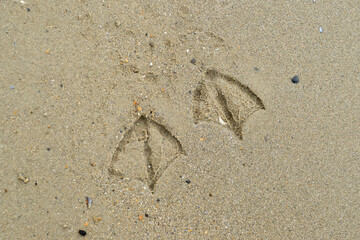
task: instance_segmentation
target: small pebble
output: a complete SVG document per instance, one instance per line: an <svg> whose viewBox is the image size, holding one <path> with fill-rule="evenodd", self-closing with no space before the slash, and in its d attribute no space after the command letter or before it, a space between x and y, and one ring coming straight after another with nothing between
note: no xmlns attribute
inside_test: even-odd
<svg viewBox="0 0 360 240"><path fill-rule="evenodd" d="M192 60L191 58L191 63L195 65L196 61L197 60L193 58Z"/></svg>
<svg viewBox="0 0 360 240"><path fill-rule="evenodd" d="M47 151L50 151L52 149L48 148L47 147Z"/></svg>
<svg viewBox="0 0 360 240"><path fill-rule="evenodd" d="M132 69L132 70L134 73L138 73L139 71L139 69L138 68L134 66Z"/></svg>
<svg viewBox="0 0 360 240"><path fill-rule="evenodd" d="M192 183L191 182L188 178L185 182L188 184Z"/></svg>
<svg viewBox="0 0 360 240"><path fill-rule="evenodd" d="M18 176L18 179L24 182L25 184L29 182L30 181L29 178L26 177L24 173L20 173Z"/></svg>
<svg viewBox="0 0 360 240"><path fill-rule="evenodd" d="M27 8L27 11L30 12L30 8Z"/></svg>
<svg viewBox="0 0 360 240"><path fill-rule="evenodd" d="M297 83L299 82L299 78L296 74L291 80L292 82L296 84Z"/></svg>
<svg viewBox="0 0 360 240"><path fill-rule="evenodd" d="M92 204L93 200L89 197L87 197L85 198L87 207L90 208Z"/></svg>
<svg viewBox="0 0 360 240"><path fill-rule="evenodd" d="M146 213L145 212L145 217L149 218L148 217L150 216Z"/></svg>
<svg viewBox="0 0 360 240"><path fill-rule="evenodd" d="M79 234L82 236L86 236L87 232L86 234L86 231L82 230L79 230Z"/></svg>
<svg viewBox="0 0 360 240"><path fill-rule="evenodd" d="M321 27L319 27L319 32L322 33L323 33L323 28Z"/></svg>
<svg viewBox="0 0 360 240"><path fill-rule="evenodd" d="M16 88L14 86L10 86L10 89L14 90Z"/></svg>

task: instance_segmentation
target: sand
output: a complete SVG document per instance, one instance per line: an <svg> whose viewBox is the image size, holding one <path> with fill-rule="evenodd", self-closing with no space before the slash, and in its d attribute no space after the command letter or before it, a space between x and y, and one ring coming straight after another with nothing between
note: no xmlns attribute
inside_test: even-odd
<svg viewBox="0 0 360 240"><path fill-rule="evenodd" d="M313 239L360 239L360 120L360 103L360 4L356 1L178 1L107 1L67 0L63 1L9 0L0 2L0 97L0 230L0 239ZM290 81L296 74L300 80L297 84ZM79 229L86 232L86 237L79 235Z"/></svg>

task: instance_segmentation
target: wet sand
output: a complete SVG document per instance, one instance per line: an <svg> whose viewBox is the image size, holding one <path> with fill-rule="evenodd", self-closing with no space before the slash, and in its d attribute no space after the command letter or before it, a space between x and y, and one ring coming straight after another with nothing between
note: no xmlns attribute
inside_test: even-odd
<svg viewBox="0 0 360 240"><path fill-rule="evenodd" d="M61 1L11 0L0 2L0 92L0 163L0 239L81 239L85 233L87 239L359 239L360 210L360 103L360 41L360 5L355 1L213 1ZM290 80L298 75L298 84Z"/></svg>

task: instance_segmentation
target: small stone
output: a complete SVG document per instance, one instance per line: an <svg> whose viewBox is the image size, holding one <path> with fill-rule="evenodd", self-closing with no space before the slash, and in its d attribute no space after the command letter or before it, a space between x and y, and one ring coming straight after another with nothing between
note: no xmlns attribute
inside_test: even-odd
<svg viewBox="0 0 360 240"><path fill-rule="evenodd" d="M28 178L23 174L25 173L20 173L18 177L18 179L24 182L25 184L29 182L30 181L29 178Z"/></svg>
<svg viewBox="0 0 360 240"><path fill-rule="evenodd" d="M50 49L48 49L44 52L47 54L50 54Z"/></svg>
<svg viewBox="0 0 360 240"><path fill-rule="evenodd" d="M147 217L148 219L149 215L150 214L145 213L145 217Z"/></svg>
<svg viewBox="0 0 360 240"><path fill-rule="evenodd" d="M292 82L296 84L297 83L299 83L299 78L296 74L291 80Z"/></svg>
<svg viewBox="0 0 360 240"><path fill-rule="evenodd" d="M196 61L196 59L194 57L192 60L191 58L191 63L195 65Z"/></svg>
<svg viewBox="0 0 360 240"><path fill-rule="evenodd" d="M188 178L185 182L188 184L192 183L191 182Z"/></svg>
<svg viewBox="0 0 360 240"><path fill-rule="evenodd" d="M93 200L89 197L86 197L85 199L87 207L90 208L92 204Z"/></svg>
<svg viewBox="0 0 360 240"><path fill-rule="evenodd" d="M86 234L86 231L82 230L79 230L79 234L82 236L86 236L87 232Z"/></svg>
<svg viewBox="0 0 360 240"><path fill-rule="evenodd" d="M50 151L52 149L48 148L47 147L47 151Z"/></svg>
<svg viewBox="0 0 360 240"><path fill-rule="evenodd" d="M27 11L30 12L30 8L27 8Z"/></svg>
<svg viewBox="0 0 360 240"><path fill-rule="evenodd" d="M115 24L116 27L120 27L121 23L120 21L116 21Z"/></svg>
<svg viewBox="0 0 360 240"><path fill-rule="evenodd" d="M132 70L134 73L138 73L139 71L139 69L138 68L134 66L132 69Z"/></svg>

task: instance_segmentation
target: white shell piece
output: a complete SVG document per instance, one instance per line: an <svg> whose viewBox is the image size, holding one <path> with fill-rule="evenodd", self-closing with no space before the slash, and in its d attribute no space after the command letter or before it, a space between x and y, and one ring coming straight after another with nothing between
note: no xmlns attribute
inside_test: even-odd
<svg viewBox="0 0 360 240"><path fill-rule="evenodd" d="M219 119L220 124L225 125L227 124L220 116Z"/></svg>

